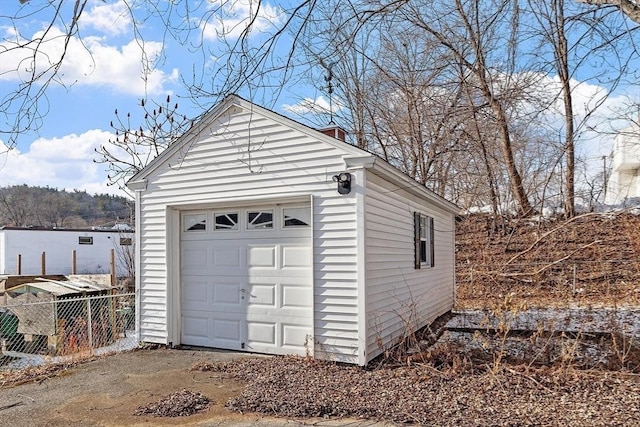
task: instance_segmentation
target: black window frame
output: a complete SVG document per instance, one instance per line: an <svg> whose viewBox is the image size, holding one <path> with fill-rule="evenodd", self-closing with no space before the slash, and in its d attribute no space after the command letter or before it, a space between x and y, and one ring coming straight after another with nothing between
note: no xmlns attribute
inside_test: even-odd
<svg viewBox="0 0 640 427"><path fill-rule="evenodd" d="M79 236L78 243L80 245L93 245L93 236Z"/></svg>
<svg viewBox="0 0 640 427"><path fill-rule="evenodd" d="M414 268L418 269L435 266L435 241L434 237L435 233L434 222L434 218L419 212L414 212Z"/></svg>

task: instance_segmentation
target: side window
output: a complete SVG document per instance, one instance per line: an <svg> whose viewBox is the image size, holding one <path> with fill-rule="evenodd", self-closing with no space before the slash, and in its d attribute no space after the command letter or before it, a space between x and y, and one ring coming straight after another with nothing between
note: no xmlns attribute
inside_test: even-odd
<svg viewBox="0 0 640 427"><path fill-rule="evenodd" d="M274 225L273 222L273 210L263 210L261 211L251 211L247 212L247 229L272 229Z"/></svg>
<svg viewBox="0 0 640 427"><path fill-rule="evenodd" d="M434 219L429 216L414 212L414 254L415 258L414 263L414 267L418 269L426 267L432 267L435 265L434 242Z"/></svg>
<svg viewBox="0 0 640 427"><path fill-rule="evenodd" d="M198 231L206 231L206 225L207 213L200 213L198 214L192 214L184 215L183 224L183 230L187 232Z"/></svg>
<svg viewBox="0 0 640 427"><path fill-rule="evenodd" d="M294 208L283 208L283 227L286 228L302 227L306 227L310 226L311 222L311 211L310 207L298 207Z"/></svg>
<svg viewBox="0 0 640 427"><path fill-rule="evenodd" d="M238 212L231 212L229 213L216 213L214 216L215 220L214 229L217 230L238 230Z"/></svg>

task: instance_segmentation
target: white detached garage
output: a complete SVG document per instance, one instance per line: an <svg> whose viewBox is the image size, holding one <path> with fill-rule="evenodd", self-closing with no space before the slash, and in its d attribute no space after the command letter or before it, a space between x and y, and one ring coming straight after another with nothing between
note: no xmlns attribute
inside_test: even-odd
<svg viewBox="0 0 640 427"><path fill-rule="evenodd" d="M191 345L274 354L299 354L363 365L382 352L410 326L420 328L452 308L454 300L454 218L458 207L433 193L376 156L237 97L230 95L149 165L131 179L128 186L136 192L138 323L141 341L171 345Z"/></svg>

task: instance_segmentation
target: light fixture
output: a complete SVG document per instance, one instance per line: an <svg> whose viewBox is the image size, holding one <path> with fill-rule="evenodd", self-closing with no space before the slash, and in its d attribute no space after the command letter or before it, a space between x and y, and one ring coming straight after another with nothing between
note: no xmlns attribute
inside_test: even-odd
<svg viewBox="0 0 640 427"><path fill-rule="evenodd" d="M339 194L346 194L350 193L351 189L351 174L347 172L343 172L332 177L332 180L337 183L337 190Z"/></svg>

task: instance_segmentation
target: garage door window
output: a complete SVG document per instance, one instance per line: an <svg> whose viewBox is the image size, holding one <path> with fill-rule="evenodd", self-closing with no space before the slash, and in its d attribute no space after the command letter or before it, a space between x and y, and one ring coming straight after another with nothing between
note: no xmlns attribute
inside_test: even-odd
<svg viewBox="0 0 640 427"><path fill-rule="evenodd" d="M223 213L215 214L215 230L238 230L238 215L237 211L232 213Z"/></svg>
<svg viewBox="0 0 640 427"><path fill-rule="evenodd" d="M311 219L311 212L310 207L300 207L298 208L283 208L283 214L284 228L307 227L310 225Z"/></svg>
<svg viewBox="0 0 640 427"><path fill-rule="evenodd" d="M188 232L199 231L206 231L206 213L201 214L190 214L184 216L184 231Z"/></svg>
<svg viewBox="0 0 640 427"><path fill-rule="evenodd" d="M247 212L247 228L251 230L252 229L273 229L273 210L262 210L260 211L251 211Z"/></svg>

